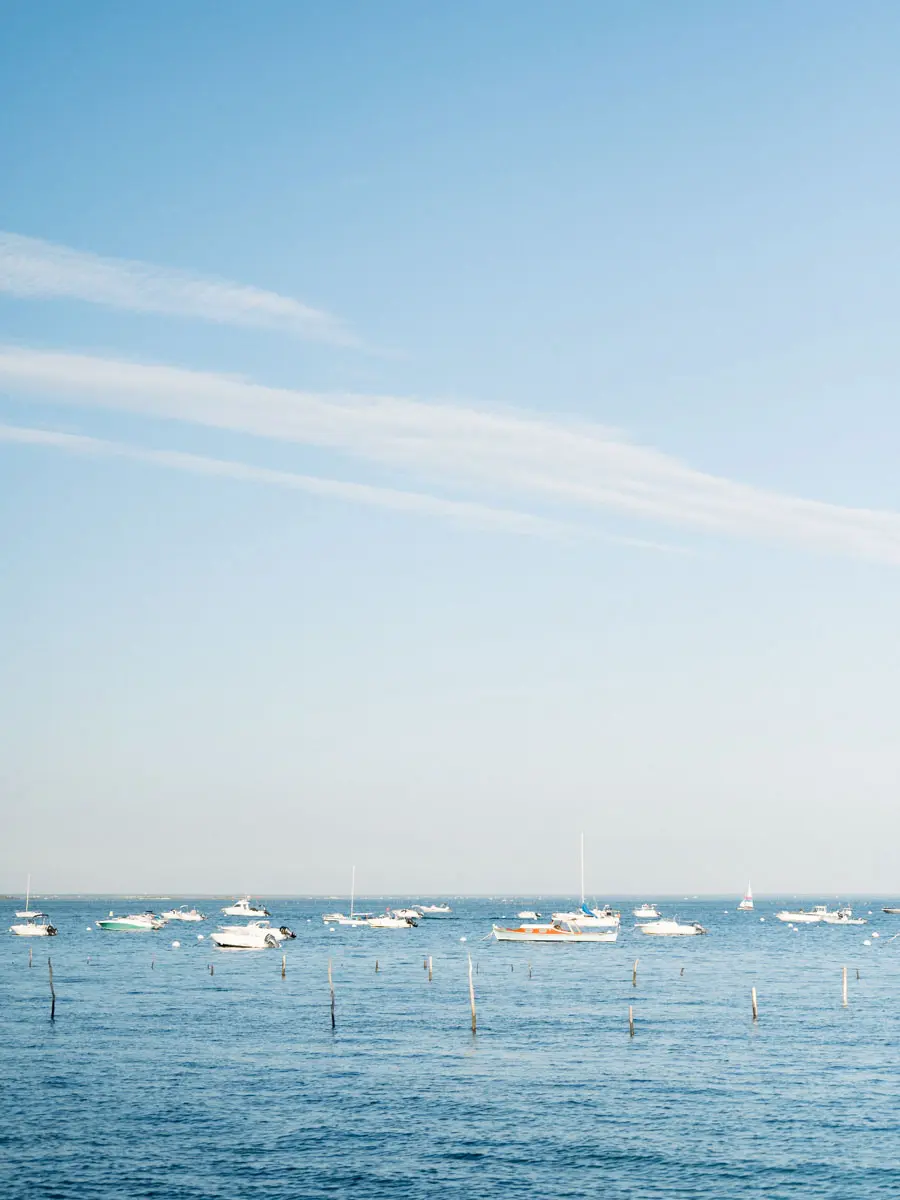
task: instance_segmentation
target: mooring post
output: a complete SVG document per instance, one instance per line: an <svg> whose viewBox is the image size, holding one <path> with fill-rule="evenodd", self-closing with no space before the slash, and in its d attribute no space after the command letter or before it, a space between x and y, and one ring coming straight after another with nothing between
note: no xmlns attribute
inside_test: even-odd
<svg viewBox="0 0 900 1200"><path fill-rule="evenodd" d="M49 982L51 994L51 1012L50 1017L51 1021L55 1021L55 1002L56 1000L53 979L52 960L48 957Z"/></svg>
<svg viewBox="0 0 900 1200"><path fill-rule="evenodd" d="M32 956L33 952L32 951L32 947L29 946L29 967L30 969L33 965Z"/></svg>
<svg viewBox="0 0 900 1200"><path fill-rule="evenodd" d="M328 978L330 993L330 1004L331 1026L334 1031L335 1027L335 998L332 971L332 961L329 957L328 964Z"/></svg>
<svg viewBox="0 0 900 1200"><path fill-rule="evenodd" d="M528 978L531 979L532 977L532 965L530 961L528 964Z"/></svg>
<svg viewBox="0 0 900 1200"><path fill-rule="evenodd" d="M751 990L752 1017L754 1022L758 1021L758 1013L757 992L754 985Z"/></svg>
<svg viewBox="0 0 900 1200"><path fill-rule="evenodd" d="M282 956L281 975L282 979L286 979L286 956L284 953Z"/></svg>
<svg viewBox="0 0 900 1200"><path fill-rule="evenodd" d="M633 988L637 986L637 970L639 961L640 960L636 958L633 965L632 984Z"/></svg>
<svg viewBox="0 0 900 1200"><path fill-rule="evenodd" d="M379 973L379 962L376 958L375 963L375 973Z"/></svg>
<svg viewBox="0 0 900 1200"><path fill-rule="evenodd" d="M842 969L842 1006L846 1008L848 1004L847 975L847 968L845 965Z"/></svg>
<svg viewBox="0 0 900 1200"><path fill-rule="evenodd" d="M433 977L433 960L431 955L429 955L427 964L428 976L428 981L432 983Z"/></svg>
<svg viewBox="0 0 900 1200"><path fill-rule="evenodd" d="M633 1010L633 1006L629 1005L629 1030L630 1036L632 1039L635 1035L634 1020Z"/></svg>
<svg viewBox="0 0 900 1200"><path fill-rule="evenodd" d="M472 963L471 954L468 957L468 974L469 990L471 1013L471 1025L472 1033L475 1034L477 1025L476 1008L472 969Z"/></svg>

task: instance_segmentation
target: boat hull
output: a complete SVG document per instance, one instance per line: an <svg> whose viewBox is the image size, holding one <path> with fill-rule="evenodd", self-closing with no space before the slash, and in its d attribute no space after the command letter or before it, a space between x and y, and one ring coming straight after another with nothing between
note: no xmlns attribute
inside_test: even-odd
<svg viewBox="0 0 900 1200"><path fill-rule="evenodd" d="M551 926L541 926L510 928L494 926L492 932L497 942L522 942L555 944L564 942L571 943L614 943L617 939L618 930L588 930L558 929Z"/></svg>
<svg viewBox="0 0 900 1200"><path fill-rule="evenodd" d="M697 925L657 920L637 926L643 934L651 936L668 937L687 937L705 934L706 930Z"/></svg>
<svg viewBox="0 0 900 1200"><path fill-rule="evenodd" d="M17 936L24 937L36 937L55 936L58 930L51 926L26 924L15 925L10 927L10 931Z"/></svg>

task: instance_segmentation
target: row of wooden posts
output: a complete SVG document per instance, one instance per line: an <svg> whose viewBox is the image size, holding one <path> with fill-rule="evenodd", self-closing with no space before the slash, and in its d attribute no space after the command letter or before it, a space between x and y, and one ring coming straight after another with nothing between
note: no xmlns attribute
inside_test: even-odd
<svg viewBox="0 0 900 1200"><path fill-rule="evenodd" d="M469 953L468 958L468 978L472 1034L477 1032L477 1018L472 959ZM335 994L332 969L332 959L328 959L328 978L330 997L330 1016L332 1029L336 1029L335 1006ZM48 956L49 981L51 996L51 1010L50 1019L55 1021L55 1008L56 998L54 986L52 962ZM842 1007L848 1008L848 983L847 966L842 966ZM758 1002L756 986L751 987L751 1006L753 1023L758 1021ZM423 964L423 969L427 971L429 983L433 981L433 957L428 955ZM629 1005L628 1013L629 1031L630 1037L635 1037L635 1030L633 1006ZM634 960L632 975L632 986L637 988L637 972L639 959ZM281 978L286 979L286 955L282 954ZM33 967L33 951L29 946L29 967ZM210 963L208 967L210 975L214 975L214 964ZM528 962L528 977L532 977L531 963ZM375 973L379 972L379 960L375 960ZM155 955L151 962L151 968L155 968ZM855 974L859 980L859 969ZM684 974L683 966L680 975Z"/></svg>

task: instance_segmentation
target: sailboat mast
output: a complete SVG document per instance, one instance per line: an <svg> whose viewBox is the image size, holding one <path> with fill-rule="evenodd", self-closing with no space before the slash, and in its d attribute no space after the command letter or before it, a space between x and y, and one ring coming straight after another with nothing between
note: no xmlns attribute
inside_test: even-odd
<svg viewBox="0 0 900 1200"><path fill-rule="evenodd" d="M580 841L580 864L581 886L581 899L582 907L584 907L585 901L584 870L584 834L582 831Z"/></svg>
<svg viewBox="0 0 900 1200"><path fill-rule="evenodd" d="M26 912L30 910L30 873L27 877L26 894Z"/></svg>
<svg viewBox="0 0 900 1200"><path fill-rule="evenodd" d="M354 912L355 886L355 864L352 868L351 897L350 916L352 919Z"/></svg>

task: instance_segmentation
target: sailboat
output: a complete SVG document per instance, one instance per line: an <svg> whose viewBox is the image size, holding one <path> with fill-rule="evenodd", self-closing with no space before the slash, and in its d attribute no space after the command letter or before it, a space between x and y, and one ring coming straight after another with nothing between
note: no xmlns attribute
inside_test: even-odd
<svg viewBox="0 0 900 1200"><path fill-rule="evenodd" d="M620 921L620 913L614 910L607 904L601 909L588 907L585 898L584 875L584 835L582 831L580 843L581 887L581 906L579 910L570 912L560 912L551 914L553 921L572 922L579 930L618 929Z"/></svg>
<svg viewBox="0 0 900 1200"><path fill-rule="evenodd" d="M355 894L355 866L352 866L350 906L349 918L346 914L336 912L323 914L323 922L341 925L361 926L366 924L375 915L371 913L362 913L356 914L354 910Z"/></svg>
<svg viewBox="0 0 900 1200"><path fill-rule="evenodd" d="M15 916L29 920L42 915L41 912L30 910L30 873L27 877L26 894L26 905L24 910L16 911Z"/></svg>
<svg viewBox="0 0 900 1200"><path fill-rule="evenodd" d="M747 890L743 898L738 905L738 910L745 911L751 911L754 907L752 892L750 882L748 882Z"/></svg>

